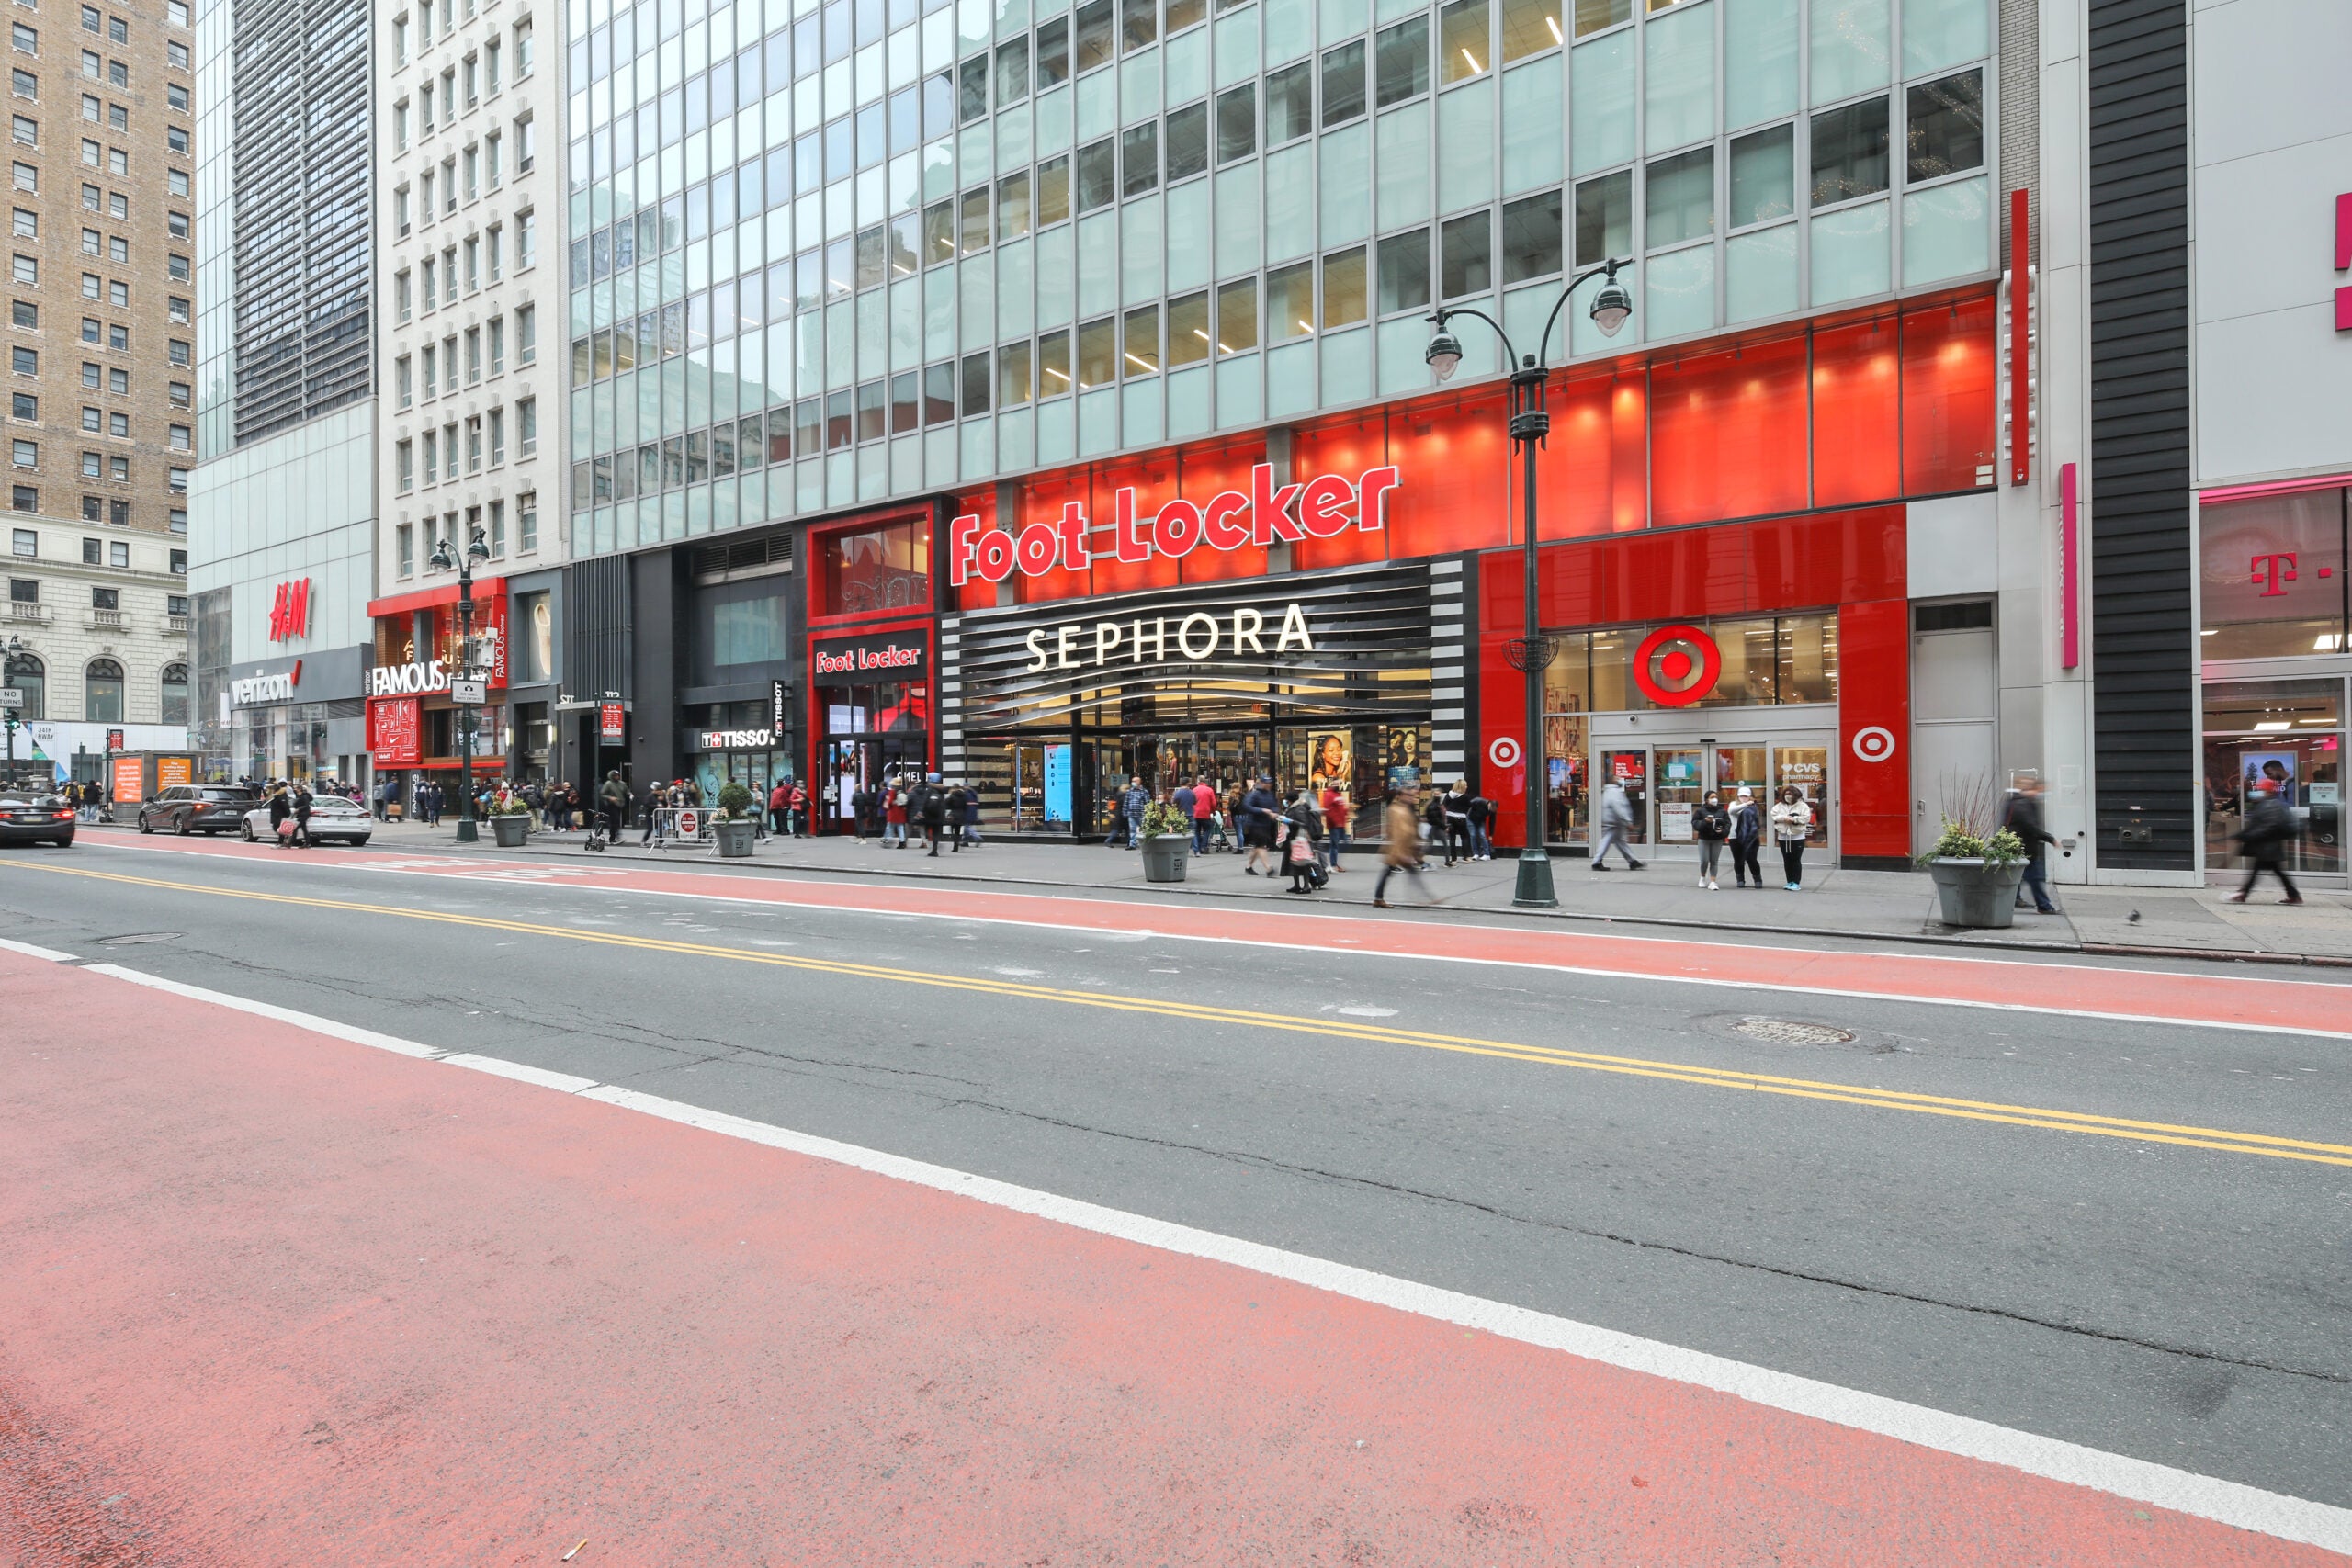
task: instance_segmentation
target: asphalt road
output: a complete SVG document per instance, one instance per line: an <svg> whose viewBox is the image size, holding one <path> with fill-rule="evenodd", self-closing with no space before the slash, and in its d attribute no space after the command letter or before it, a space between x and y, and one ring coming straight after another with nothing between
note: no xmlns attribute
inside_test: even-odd
<svg viewBox="0 0 2352 1568"><path fill-rule="evenodd" d="M1211 942L854 910L746 906L624 891L367 872L320 858L172 855L85 840L70 852L14 852L0 868L0 934L423 1042L536 1065L2301 1497L2352 1506L2352 1168L2342 1166L1900 1111L1228 1017L1169 1017L1165 1003L1502 1042L2282 1137L2342 1142L2352 1119L2345 1041L2072 1016L2063 965L2023 1013L1774 992L1258 943ZM1755 1017L1833 1026L1850 1041L1782 1044L1740 1032ZM686 945L688 953L595 941L614 934ZM58 875L37 867L68 865L141 881ZM1002 994L1002 982L1102 998ZM293 896L311 904L223 897L220 889Z"/></svg>

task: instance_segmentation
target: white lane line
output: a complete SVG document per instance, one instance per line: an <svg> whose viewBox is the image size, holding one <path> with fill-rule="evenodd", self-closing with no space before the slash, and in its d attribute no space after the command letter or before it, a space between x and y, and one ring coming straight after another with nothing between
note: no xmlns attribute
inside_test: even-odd
<svg viewBox="0 0 2352 1568"><path fill-rule="evenodd" d="M84 973L107 976L148 987L282 1022L350 1043L420 1058L437 1059L447 1054L442 1049L346 1024L322 1017L185 984L109 964L85 965Z"/></svg>
<svg viewBox="0 0 2352 1568"><path fill-rule="evenodd" d="M77 955L33 944L0 938L0 950L43 961L64 964L74 964L79 962Z"/></svg>
<svg viewBox="0 0 2352 1568"><path fill-rule="evenodd" d="M2352 1041L2352 1025L2335 1031L2209 1018L2109 1011L2067 1006L2062 998L2044 1002L2010 1001L1677 974L1403 949L1364 949L1353 956L1530 970L1544 974L1904 1004L2076 1018L2124 1023ZM850 915L899 921L921 919L1073 933L1122 942L1156 940L1243 947L1261 952L1270 945L1266 939L1142 930L1129 932L1037 919L931 911L879 910L715 893L664 890L660 895L813 915ZM2179 974L2046 964L2029 967L2064 976L2068 971L2177 979ZM1841 958L1873 955L1826 950L1740 946L1740 953ZM447 872L402 866L369 866L345 862L323 863L354 870L448 879ZM2324 982L2245 978L2241 976L2192 976L2218 986L2318 986ZM2005 962L1996 958L1962 958L1905 953L1901 959L1961 964ZM583 892L635 897L643 890L605 884L561 884ZM1597 941L1697 943L1679 939L1623 936L1611 932ZM1266 910L1289 919L1353 919L1342 914L1314 916L1302 911ZM112 849L165 853L188 853L150 846L107 845ZM786 886L829 887L835 885L777 878ZM1455 932L1473 928L1430 927L1425 922L1398 923ZM571 924L607 924L586 917L568 917ZM2352 987L2330 986L2349 1003ZM1045 896L988 893L989 897L1041 897Z"/></svg>
<svg viewBox="0 0 2352 1568"><path fill-rule="evenodd" d="M334 1039L489 1072L675 1122L927 1188L1159 1250L1211 1260L1374 1304L1726 1394L1764 1406L2281 1539L2352 1555L2352 1511L1701 1352L1544 1313L787 1129L616 1086L494 1058L447 1051L318 1017L104 964L85 970L287 1023Z"/></svg>

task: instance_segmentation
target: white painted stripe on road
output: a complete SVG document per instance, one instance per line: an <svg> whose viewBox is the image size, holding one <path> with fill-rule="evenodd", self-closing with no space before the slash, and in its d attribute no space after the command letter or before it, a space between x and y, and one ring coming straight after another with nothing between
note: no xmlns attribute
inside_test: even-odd
<svg viewBox="0 0 2352 1568"><path fill-rule="evenodd" d="M2352 1555L2352 1511L2045 1437L1501 1303L765 1123L636 1090L469 1053L452 1053L311 1015L104 964L85 970L279 1021L328 1037L487 1072L717 1134L844 1166L1136 1244L1225 1264L1374 1304L1726 1394L1764 1406L2282 1539Z"/></svg>
<svg viewBox="0 0 2352 1568"><path fill-rule="evenodd" d="M108 964L85 965L84 972L106 976L169 993L286 1023L349 1043L419 1058L438 1059L446 1054L442 1049L343 1023L326 1018L186 984Z"/></svg>
<svg viewBox="0 0 2352 1568"><path fill-rule="evenodd" d="M6 939L0 939L0 950L47 962L71 964L79 962L76 955L48 948Z"/></svg>
<svg viewBox="0 0 2352 1568"><path fill-rule="evenodd" d="M453 1053L438 1058L447 1064L574 1094L598 1087L599 1080L588 1078L469 1053Z"/></svg>

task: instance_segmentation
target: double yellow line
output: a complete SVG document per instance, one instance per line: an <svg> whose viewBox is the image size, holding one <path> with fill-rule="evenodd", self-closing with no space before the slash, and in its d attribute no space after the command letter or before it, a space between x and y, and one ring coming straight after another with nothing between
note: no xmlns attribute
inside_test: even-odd
<svg viewBox="0 0 2352 1568"><path fill-rule="evenodd" d="M1876 1109L2352 1168L2352 1145L1973 1100L1380 1026L1374 1024L1026 984L1011 979L960 976L815 957L763 953L632 933L589 931L444 911L221 887L28 862L0 861L2 866L183 892L303 908L394 917L475 929L556 938L662 953L713 958L861 979L944 988L997 997L1448 1052Z"/></svg>

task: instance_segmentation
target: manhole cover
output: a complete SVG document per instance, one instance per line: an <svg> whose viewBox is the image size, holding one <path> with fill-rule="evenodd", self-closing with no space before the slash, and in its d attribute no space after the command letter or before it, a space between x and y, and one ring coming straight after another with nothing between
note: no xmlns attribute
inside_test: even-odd
<svg viewBox="0 0 2352 1568"><path fill-rule="evenodd" d="M184 933L171 932L151 932L127 934L101 940L103 945L134 945L179 940Z"/></svg>
<svg viewBox="0 0 2352 1568"><path fill-rule="evenodd" d="M1851 1032L1823 1024L1764 1018L1746 1018L1735 1025L1737 1032L1753 1038L1774 1043L1794 1045L1831 1045L1851 1043L1855 1037Z"/></svg>

